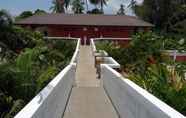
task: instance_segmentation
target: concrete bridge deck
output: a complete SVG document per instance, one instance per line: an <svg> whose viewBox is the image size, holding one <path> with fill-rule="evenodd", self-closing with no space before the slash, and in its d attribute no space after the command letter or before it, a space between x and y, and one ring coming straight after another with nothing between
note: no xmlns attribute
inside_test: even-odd
<svg viewBox="0 0 186 118"><path fill-rule="evenodd" d="M64 114L64 118L116 118L118 117L116 112L111 103L103 88L103 86L101 80L97 79L96 76L96 70L94 67L94 57L92 57L91 48L90 46L81 46L80 49L80 53L78 61L76 76L76 85L72 88L72 92L67 106L66 110Z"/></svg>

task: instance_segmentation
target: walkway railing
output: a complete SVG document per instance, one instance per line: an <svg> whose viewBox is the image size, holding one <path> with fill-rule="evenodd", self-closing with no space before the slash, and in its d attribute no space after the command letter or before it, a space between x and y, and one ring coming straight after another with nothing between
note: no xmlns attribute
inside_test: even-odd
<svg viewBox="0 0 186 118"><path fill-rule="evenodd" d="M104 53L108 56L103 57L104 61L104 63L111 67L112 68L116 69L120 69L120 64L111 57L109 57L107 52ZM95 41L110 40L112 39L102 38L92 38L91 40L92 54L93 56L100 55L102 55L97 53L99 53L96 47L95 42ZM125 38L123 39L127 39L129 38ZM120 37L119 39L121 39Z"/></svg>
<svg viewBox="0 0 186 118"><path fill-rule="evenodd" d="M101 78L103 81L103 85L105 90L117 112L120 118L185 118L184 116L163 102L162 101L151 94L137 85L133 82L126 78L125 78L119 73L113 69L113 68L106 64L101 64ZM92 38L91 43L93 53L96 52L96 46L94 42L94 38L93 40Z"/></svg>
<svg viewBox="0 0 186 118"><path fill-rule="evenodd" d="M92 38L91 40L91 44L93 52L96 52L97 51L96 48L94 41L131 41L131 38L111 38L107 37L109 38Z"/></svg>
<svg viewBox="0 0 186 118"><path fill-rule="evenodd" d="M184 51L185 52L180 52L177 50L163 50L164 53L166 53L172 57L174 61L186 61L186 52Z"/></svg>
<svg viewBox="0 0 186 118"><path fill-rule="evenodd" d="M62 70L46 87L29 102L15 117L16 118L60 118L62 117L66 107L70 94L71 94L71 90L73 86L75 78L76 67L77 63L77 58L79 54L80 39L74 38L72 39L77 40L77 44L76 49L69 65ZM56 37L46 37L50 39L55 38L63 39L64 38Z"/></svg>

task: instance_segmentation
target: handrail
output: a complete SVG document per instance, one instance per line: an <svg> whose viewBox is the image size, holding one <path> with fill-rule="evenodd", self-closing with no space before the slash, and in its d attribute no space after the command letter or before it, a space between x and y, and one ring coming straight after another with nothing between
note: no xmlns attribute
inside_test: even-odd
<svg viewBox="0 0 186 118"><path fill-rule="evenodd" d="M79 38L71 38L67 39L67 37L62 37L63 39L61 40L68 40L70 39L77 40L76 49L71 60L70 64L63 69L46 87L42 90L25 106L15 117L16 118L36 118L34 117L41 118L61 118L63 113L65 110L71 91L75 79L75 75L77 64L76 60L78 56L79 52L80 40ZM46 37L44 38L51 39L61 39L61 37ZM59 93L59 91L61 92L63 93Z"/></svg>
<svg viewBox="0 0 186 118"><path fill-rule="evenodd" d="M120 69L121 68L120 64L111 57L107 56L108 57L103 57L105 61L106 60L110 62L111 63L106 64L108 65L112 68L116 69ZM91 38L93 39L89 39L91 40L92 52L93 54L91 55L96 56L97 49L95 44L94 41L101 40L103 39L101 38Z"/></svg>
<svg viewBox="0 0 186 118"><path fill-rule="evenodd" d="M112 38L108 37L104 37L102 38L93 38L89 39L91 40L92 49L94 53L95 52L97 51L94 41L104 41L102 40L111 41L109 40L113 41L117 40L118 41L127 41L125 40L129 41L133 39L131 38Z"/></svg>
<svg viewBox="0 0 186 118"><path fill-rule="evenodd" d="M114 38L108 37L105 37L101 38L94 38L94 40L122 40L120 41L127 40L132 40L132 38Z"/></svg>
<svg viewBox="0 0 186 118"><path fill-rule="evenodd" d="M70 63L72 64L76 62L77 57L79 53L80 47L80 38L76 39L78 40L77 43L76 48Z"/></svg>
<svg viewBox="0 0 186 118"><path fill-rule="evenodd" d="M70 62L70 64L76 63L75 62L76 60L79 52L80 46L80 38L66 37L44 37L44 39L53 39L66 40L77 40L76 48L72 58Z"/></svg>
<svg viewBox="0 0 186 118"><path fill-rule="evenodd" d="M45 39L54 39L67 40L78 40L80 38L68 37L42 37Z"/></svg>
<svg viewBox="0 0 186 118"><path fill-rule="evenodd" d="M129 79L125 78L119 73L110 67L106 64L101 64L101 70L102 74L101 79L103 79L103 83L104 89L105 89L107 94L110 98L114 106L118 113L121 118L125 117L130 118L152 118L150 117L157 118L186 118L182 114L177 111L150 93L137 85Z"/></svg>
<svg viewBox="0 0 186 118"><path fill-rule="evenodd" d="M94 42L95 39L91 38L90 41L91 39L91 43L93 54L94 56L94 54L97 50Z"/></svg>
<svg viewBox="0 0 186 118"><path fill-rule="evenodd" d="M182 114L177 111L147 91L140 87L130 80L126 78L125 78L108 64L101 64L101 78L103 81L103 85L106 92L113 104L116 110L121 118L125 117L130 118L148 118L152 117L163 118L186 118ZM95 39L91 39L91 42L93 53L97 51L94 40L95 41L107 40L107 38L93 38Z"/></svg>
<svg viewBox="0 0 186 118"><path fill-rule="evenodd" d="M75 76L75 66L70 64L66 67L40 92L18 113L15 117L16 118L56 118L61 118L62 115L65 109L66 103L67 105L66 101L68 100L74 80L73 75ZM65 93L60 93L58 92L67 92ZM57 114L56 111L60 111ZM70 78L65 78L68 77ZM64 89L59 89L62 88ZM58 102L60 103L55 103ZM73 77L70 77L71 76ZM51 100L52 99L54 100ZM59 110L58 109L59 107Z"/></svg>

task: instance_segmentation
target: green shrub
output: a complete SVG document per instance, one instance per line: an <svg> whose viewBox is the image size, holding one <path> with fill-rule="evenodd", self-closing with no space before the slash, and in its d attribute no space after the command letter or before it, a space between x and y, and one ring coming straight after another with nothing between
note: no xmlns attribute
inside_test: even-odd
<svg viewBox="0 0 186 118"><path fill-rule="evenodd" d="M2 73L0 76L0 90L1 94L0 95L5 96L0 101L0 117L12 117L22 108L42 89L55 77L57 73L63 69L69 62L75 50L75 42L73 41L53 40L52 43L47 42L49 41L40 40L40 34L35 33L27 32L20 33L27 39L23 41L25 41L27 45L17 54L14 59L8 60L5 62L1 62L0 65L0 73ZM28 36L24 36L28 33ZM18 31L19 33L23 31ZM34 42L32 43L29 42Z"/></svg>
<svg viewBox="0 0 186 118"><path fill-rule="evenodd" d="M109 54L111 56L115 59L121 64L123 71L128 74L130 80L134 81L137 84L148 91L180 112L186 116L186 83L184 74L186 70L186 63L181 63L175 62L162 52L162 50L167 49L184 49L184 42L182 43L173 40L169 43L170 39L166 39L151 32L146 33L139 33L133 36L132 40L129 45L125 48L123 48L110 42L104 41L106 42L97 42L96 45L97 49L106 50Z"/></svg>

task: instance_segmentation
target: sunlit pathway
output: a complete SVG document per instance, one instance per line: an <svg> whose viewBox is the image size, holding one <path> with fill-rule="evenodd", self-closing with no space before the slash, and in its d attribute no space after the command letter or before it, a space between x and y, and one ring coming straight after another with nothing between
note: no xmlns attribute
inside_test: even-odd
<svg viewBox="0 0 186 118"><path fill-rule="evenodd" d="M117 118L117 115L110 101L105 92L101 83L99 79L96 79L96 70L94 67L94 58L91 54L91 47L89 46L81 46L80 49L80 55L78 61L76 77L76 86L73 87L69 102L66 109L64 116L64 118Z"/></svg>

